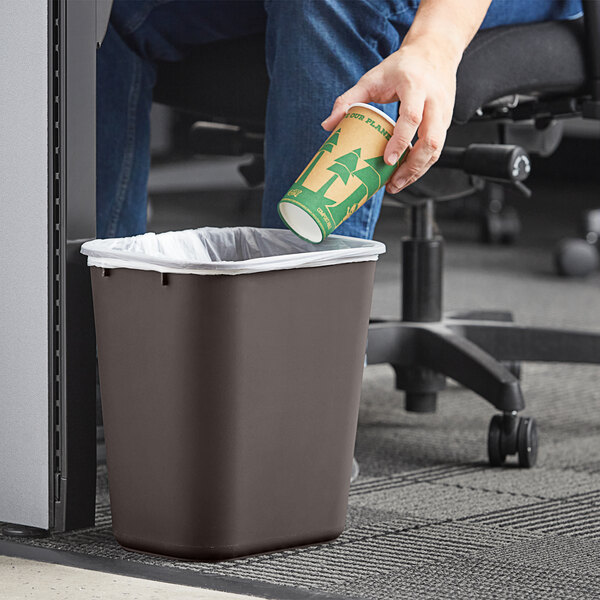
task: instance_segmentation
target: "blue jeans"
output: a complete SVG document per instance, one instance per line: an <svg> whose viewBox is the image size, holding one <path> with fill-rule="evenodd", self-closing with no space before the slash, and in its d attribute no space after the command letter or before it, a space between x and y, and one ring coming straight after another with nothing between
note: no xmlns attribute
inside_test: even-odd
<svg viewBox="0 0 600 600"><path fill-rule="evenodd" d="M266 227L282 227L276 208L278 202L328 135L320 126L337 96L351 86L368 70L398 48L415 15L419 0L193 0L115 0L107 35L98 53L97 70L97 236L102 237L119 237L145 233L150 126L149 116L155 77L155 61L178 61L195 45L262 32L266 32L266 61L271 83L267 105L265 150L266 168L261 224ZM494 0L483 24L485 28L508 24L571 18L581 14L581 0ZM371 239L379 215L383 193L382 189L335 231L340 234ZM394 119L397 114L397 104L379 106Z"/></svg>

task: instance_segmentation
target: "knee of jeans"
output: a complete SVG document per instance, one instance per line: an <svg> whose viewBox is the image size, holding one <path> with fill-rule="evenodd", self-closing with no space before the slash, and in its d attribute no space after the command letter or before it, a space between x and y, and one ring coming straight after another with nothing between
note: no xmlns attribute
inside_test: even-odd
<svg viewBox="0 0 600 600"><path fill-rule="evenodd" d="M348 2L337 0L296 0L292 1L266 0L265 7L270 25L274 24L284 35L289 36L295 34L300 37L307 34L307 30L317 30L327 34L334 30L353 30L361 34L372 28L375 35L379 26L393 11L393 6L398 0L355 0Z"/></svg>

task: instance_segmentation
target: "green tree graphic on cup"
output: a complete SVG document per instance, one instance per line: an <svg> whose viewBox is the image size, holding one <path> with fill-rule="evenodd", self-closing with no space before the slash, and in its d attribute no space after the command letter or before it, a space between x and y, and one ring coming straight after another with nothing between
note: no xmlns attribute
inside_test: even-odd
<svg viewBox="0 0 600 600"><path fill-rule="evenodd" d="M386 177L390 175L394 167L389 167L383 160L383 156L374 157L364 160L365 166L357 170L358 162L361 157L361 149L358 148L333 160L333 164L326 169L334 174L317 190L310 190L321 201L330 214L336 227L343 220L355 212L362 201L374 194L383 184L380 172L390 170L389 174L385 173ZM326 153L331 154L338 143L340 131L338 128L324 143L314 158L297 181L294 186L302 186L309 191L303 184L315 167ZM347 197L338 200L327 198L326 194L336 180L341 179L346 186L352 175L361 181L361 185Z"/></svg>
<svg viewBox="0 0 600 600"><path fill-rule="evenodd" d="M316 193L322 196L325 200L326 199L325 195L333 183L339 178L340 178L346 186L350 177L356 169L359 157L360 157L360 149L356 149L349 153L335 159L333 164L326 169L334 174Z"/></svg>
<svg viewBox="0 0 600 600"><path fill-rule="evenodd" d="M316 165L321 159L326 152L331 153L337 144L339 139L340 129L331 134L327 140L323 144L314 158L302 174L294 184L296 186L302 186L304 182L310 174Z"/></svg>
<svg viewBox="0 0 600 600"><path fill-rule="evenodd" d="M342 128L335 131L328 137L312 160L281 201L278 207L284 221L290 226L281 212L281 203L289 203L300 207L312 217L325 237L369 199L389 178L397 165L386 165L382 155L364 159L360 147L336 157L334 153L339 143ZM318 189L313 188L315 176L318 183ZM332 187L339 181L342 185ZM328 179L323 184L324 174ZM315 171L317 164L319 168Z"/></svg>
<svg viewBox="0 0 600 600"><path fill-rule="evenodd" d="M350 162L347 158L351 154L356 157L353 164L353 167L343 181L346 184L350 176L357 178L361 183L350 195L339 201L334 201L326 206L334 222L339 223L343 220L351 215L371 196L383 185L385 179L382 179L382 173L385 178L389 177L394 168L386 164L381 156L365 159L362 161L367 165L357 170L357 164L360 157L360 148L351 153L337 159L336 164L344 159L344 166ZM330 170L337 165L333 165L328 169ZM390 173L386 174L389 169Z"/></svg>

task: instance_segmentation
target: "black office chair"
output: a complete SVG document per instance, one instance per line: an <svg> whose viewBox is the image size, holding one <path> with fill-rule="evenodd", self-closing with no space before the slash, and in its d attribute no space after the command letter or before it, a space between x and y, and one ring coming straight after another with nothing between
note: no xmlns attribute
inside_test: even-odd
<svg viewBox="0 0 600 600"><path fill-rule="evenodd" d="M537 431L534 419L518 417L525 406L518 377L520 361L540 361L600 363L600 334L517 326L509 312L476 311L443 317L442 312L443 239L434 231L434 204L441 199L416 190L408 200L411 217L411 234L403 240L402 315L398 321L375 321L370 324L367 354L368 364L389 363L395 368L397 388L406 392L406 410L431 413L436 407L437 393L444 388L448 376L479 394L502 412L491 419L488 442L490 464L501 465L508 455L517 454L520 467L532 467L537 457ZM555 119L579 115L588 118L600 119L600 3L584 0L586 20L544 23L506 27L479 32L467 50L459 69L454 123L493 121L498 122L534 120L539 131L549 128ZM250 179L260 179L264 111L268 81L264 64L264 38L256 36L200 48L184 63L161 65L155 100L193 112L206 121L195 124L194 137L197 147L214 149L219 146L228 153L253 153L259 157L249 172ZM461 169L475 178L512 185L527 194L523 181L530 171L527 153L517 144L482 144L461 148L445 148L438 166ZM252 71L253 86L236 86L231 82L245 80Z"/></svg>

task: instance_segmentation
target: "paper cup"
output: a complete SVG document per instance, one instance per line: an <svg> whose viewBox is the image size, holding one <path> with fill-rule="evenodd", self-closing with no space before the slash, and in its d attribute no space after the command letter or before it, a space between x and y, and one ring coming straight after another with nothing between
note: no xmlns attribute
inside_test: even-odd
<svg viewBox="0 0 600 600"><path fill-rule="evenodd" d="M376 192L385 185L398 165L405 157L406 151L396 165L387 165L383 159L384 149L393 132L395 122L381 110L367 104L355 103L350 106L345 116L289 190L278 204L279 215L289 229L305 240L315 243L321 242L337 227L355 212Z"/></svg>

